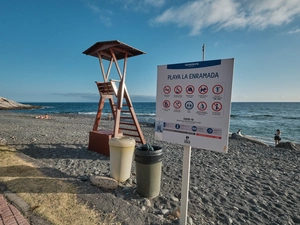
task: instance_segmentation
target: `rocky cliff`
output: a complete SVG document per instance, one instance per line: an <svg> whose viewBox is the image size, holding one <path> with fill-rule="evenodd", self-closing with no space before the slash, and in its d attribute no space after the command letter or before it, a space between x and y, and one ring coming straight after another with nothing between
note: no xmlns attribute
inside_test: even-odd
<svg viewBox="0 0 300 225"><path fill-rule="evenodd" d="M0 96L0 110L4 110L17 109L27 109L38 108L37 106L27 105L28 104L23 104L10 100L9 100L5 98Z"/></svg>

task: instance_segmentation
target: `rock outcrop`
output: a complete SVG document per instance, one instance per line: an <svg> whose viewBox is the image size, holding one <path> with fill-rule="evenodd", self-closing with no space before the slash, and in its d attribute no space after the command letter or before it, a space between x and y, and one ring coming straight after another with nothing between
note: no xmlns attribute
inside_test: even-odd
<svg viewBox="0 0 300 225"><path fill-rule="evenodd" d="M260 145L269 146L269 145L261 141L255 139L251 137L244 135L240 135L236 133L232 133L231 136L231 138L241 140L245 141L243 140L249 141L253 143L260 144Z"/></svg>
<svg viewBox="0 0 300 225"><path fill-rule="evenodd" d="M24 104L19 103L11 100L9 100L5 98L0 96L0 110L4 110L19 109L26 109L39 108L39 106L35 106Z"/></svg>
<svg viewBox="0 0 300 225"><path fill-rule="evenodd" d="M284 148L294 150L300 150L300 149L298 149L295 143L291 142L281 142L275 146L277 147L275 148Z"/></svg>

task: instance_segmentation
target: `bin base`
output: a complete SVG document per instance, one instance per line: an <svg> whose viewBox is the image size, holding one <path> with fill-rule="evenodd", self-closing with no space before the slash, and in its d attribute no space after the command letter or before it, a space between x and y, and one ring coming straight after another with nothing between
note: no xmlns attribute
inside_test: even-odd
<svg viewBox="0 0 300 225"><path fill-rule="evenodd" d="M138 194L144 197L151 198L157 197L158 196L160 192L161 180L161 174L162 162L158 162L153 164L144 164L137 162L136 163L136 172L137 192Z"/></svg>
<svg viewBox="0 0 300 225"><path fill-rule="evenodd" d="M94 151L109 157L110 156L109 145L109 140L113 135L113 131L109 130L98 130L96 131L91 131L89 137L89 141L88 150Z"/></svg>

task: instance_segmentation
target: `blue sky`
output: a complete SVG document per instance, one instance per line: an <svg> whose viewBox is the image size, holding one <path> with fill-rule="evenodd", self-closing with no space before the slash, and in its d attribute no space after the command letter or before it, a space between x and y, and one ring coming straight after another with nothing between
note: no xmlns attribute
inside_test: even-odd
<svg viewBox="0 0 300 225"><path fill-rule="evenodd" d="M300 102L300 0L194 0L190 1L176 0L59 0L1 0L0 15L0 55L0 96L19 102L94 102L100 100L94 81L103 81L98 59L81 53L98 41L118 40L146 52L146 54L129 58L127 67L126 84L133 101L155 101L157 66L168 64L198 61L202 61L202 45L205 44L205 60L235 58L232 102L267 101L275 102L290 101ZM110 77L116 76L114 69Z"/></svg>

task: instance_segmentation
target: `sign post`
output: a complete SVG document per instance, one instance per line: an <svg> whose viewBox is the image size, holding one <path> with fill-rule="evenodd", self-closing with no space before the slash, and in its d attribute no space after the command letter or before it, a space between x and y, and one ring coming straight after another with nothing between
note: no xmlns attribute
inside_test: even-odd
<svg viewBox="0 0 300 225"><path fill-rule="evenodd" d="M191 146L184 146L184 155L183 162L182 181L181 199L180 214L180 225L185 225L187 222L188 201L189 188L190 170L190 164L191 150Z"/></svg>
<svg viewBox="0 0 300 225"><path fill-rule="evenodd" d="M180 215L180 225L186 224L188 203L189 182L190 168L191 147L200 148L225 153L228 151L229 124L230 114L232 84L234 59L224 59L222 60L217 60L193 62L158 66L157 79L156 117L155 128L155 135L156 139L170 142L180 144L184 146L183 174Z"/></svg>

